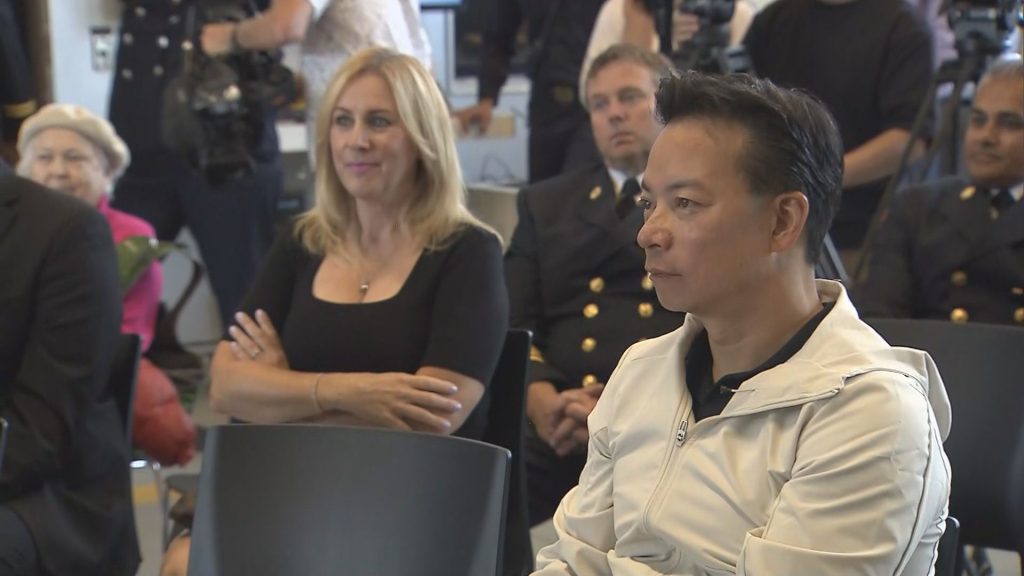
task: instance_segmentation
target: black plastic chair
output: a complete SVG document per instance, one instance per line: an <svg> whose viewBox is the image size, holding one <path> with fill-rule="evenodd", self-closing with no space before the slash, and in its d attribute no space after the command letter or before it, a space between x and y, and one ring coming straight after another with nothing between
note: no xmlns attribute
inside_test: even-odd
<svg viewBox="0 0 1024 576"><path fill-rule="evenodd" d="M959 576L963 573L959 542L959 523L955 517L948 516L945 523L945 529L939 542L935 567L935 576Z"/></svg>
<svg viewBox="0 0 1024 576"><path fill-rule="evenodd" d="M181 395L184 404L191 406L198 388L206 376L206 369L200 356L185 349L177 338L178 325L182 312L199 285L204 275L204 267L189 251L185 246L179 244L174 252L187 260L190 267L190 272L188 281L170 308L160 307L152 343L145 356L170 377Z"/></svg>
<svg viewBox="0 0 1024 576"><path fill-rule="evenodd" d="M498 575L510 458L508 450L484 443L455 437L388 430L308 425L234 425L211 428L206 441L192 539L188 574L195 576L239 574L258 575L301 574L483 576Z"/></svg>
<svg viewBox="0 0 1024 576"><path fill-rule="evenodd" d="M500 358L489 388L490 400L487 426L481 440L505 448L511 452L511 470L509 482L502 564L504 576L522 576L533 571L534 557L531 544L528 520L524 452L526 376L531 338L530 332L525 330L509 330Z"/></svg>
<svg viewBox="0 0 1024 576"><path fill-rule="evenodd" d="M898 319L868 319L869 323L892 345L913 347L927 351L934 359L945 384L952 408L952 430L944 446L953 471L950 511L960 522L960 541L964 544L1016 551L1024 557L1024 329L1008 326L977 324L954 324L942 321Z"/></svg>
<svg viewBox="0 0 1024 576"><path fill-rule="evenodd" d="M6 439L8 427L8 422L4 418L0 417L0 471L2 471L3 456L5 452L6 446Z"/></svg>
<svg viewBox="0 0 1024 576"><path fill-rule="evenodd" d="M130 451L132 447L133 406L141 353L141 340L139 336L134 334L120 334L117 340L108 380L111 393L117 405L125 427L125 437Z"/></svg>

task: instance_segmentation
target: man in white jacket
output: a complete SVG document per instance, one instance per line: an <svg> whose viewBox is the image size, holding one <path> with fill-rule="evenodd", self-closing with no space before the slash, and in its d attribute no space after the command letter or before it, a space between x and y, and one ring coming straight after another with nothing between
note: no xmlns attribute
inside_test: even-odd
<svg viewBox="0 0 1024 576"><path fill-rule="evenodd" d="M539 553L537 574L622 575L745 575L750 576L931 574L948 506L950 471L941 444L949 429L950 411L943 385L930 358L923 352L893 348L861 321L840 284L814 280L814 263L837 207L842 177L842 146L834 123L820 103L805 95L744 76L710 77L689 73L662 84L656 101L666 125L651 153L640 196L646 222L638 235L660 302L668 309L689 313L682 329L635 345L625 353L590 418L588 460L577 487L566 495L553 519L559 540Z"/></svg>

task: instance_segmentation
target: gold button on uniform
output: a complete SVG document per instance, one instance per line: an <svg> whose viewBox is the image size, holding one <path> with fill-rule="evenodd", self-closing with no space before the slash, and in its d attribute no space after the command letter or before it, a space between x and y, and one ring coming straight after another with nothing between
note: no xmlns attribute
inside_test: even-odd
<svg viewBox="0 0 1024 576"><path fill-rule="evenodd" d="M591 303L584 306L583 313L584 317L590 319L596 317L599 313L599 308L595 303Z"/></svg>
<svg viewBox="0 0 1024 576"><path fill-rule="evenodd" d="M953 285L959 287L966 286L968 278L966 273L961 270L955 270L951 275L950 280Z"/></svg>
<svg viewBox="0 0 1024 576"><path fill-rule="evenodd" d="M590 200L595 200L601 196L602 190L600 186L596 186L590 191L589 196Z"/></svg>
<svg viewBox="0 0 1024 576"><path fill-rule="evenodd" d="M592 374L588 374L583 377L582 382L582 386L586 387L595 385L599 382L596 376Z"/></svg>
<svg viewBox="0 0 1024 576"><path fill-rule="evenodd" d="M591 352L596 348L597 342L594 338L588 337L583 339L581 343L581 347L582 351L587 353Z"/></svg>
<svg viewBox="0 0 1024 576"><path fill-rule="evenodd" d="M652 280L649 275L645 275L641 282L641 287L646 291L650 291L654 289L654 284Z"/></svg>
<svg viewBox="0 0 1024 576"><path fill-rule="evenodd" d="M955 308L950 315L950 320L955 323L966 323L969 319L969 314L965 309L961 308Z"/></svg>
<svg viewBox="0 0 1024 576"><path fill-rule="evenodd" d="M1024 324L1024 307L1019 307L1014 312L1014 321L1019 324Z"/></svg>
<svg viewBox="0 0 1024 576"><path fill-rule="evenodd" d="M536 362L545 363L544 357L540 350L535 345L531 345L530 352L530 360Z"/></svg>
<svg viewBox="0 0 1024 576"><path fill-rule="evenodd" d="M652 304L645 302L638 304L638 313L641 318L650 318L653 314L654 310Z"/></svg>
<svg viewBox="0 0 1024 576"><path fill-rule="evenodd" d="M967 201L974 196L976 190L974 186L968 186L962 190L959 196L961 200Z"/></svg>
<svg viewBox="0 0 1024 576"><path fill-rule="evenodd" d="M605 282L603 278L599 277L595 277L590 280L589 284L589 288L592 292L597 293L601 293L605 286Z"/></svg>
<svg viewBox="0 0 1024 576"><path fill-rule="evenodd" d="M1011 293L1016 296L1020 296L1024 295L1024 287L1014 287L1011 289Z"/></svg>

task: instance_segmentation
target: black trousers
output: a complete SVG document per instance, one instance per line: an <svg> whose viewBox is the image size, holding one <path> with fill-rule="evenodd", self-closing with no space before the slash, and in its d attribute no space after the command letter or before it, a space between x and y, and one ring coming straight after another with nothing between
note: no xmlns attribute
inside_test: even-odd
<svg viewBox="0 0 1024 576"><path fill-rule="evenodd" d="M558 456L547 444L542 441L530 426L525 439L528 511L530 527L551 518L565 494L577 484L586 460L586 452L573 453L565 457Z"/></svg>
<svg viewBox="0 0 1024 576"><path fill-rule="evenodd" d="M259 165L252 174L214 187L190 167L184 157L164 152L133 152L133 159L128 171L118 182L111 205L116 208L143 218L152 224L160 240L174 241L183 227L188 227L198 244L225 328L232 323L231 317L237 310L274 238L277 201L283 187L283 172L279 160Z"/></svg>
<svg viewBox="0 0 1024 576"><path fill-rule="evenodd" d="M574 86L536 82L532 85L529 109L529 124L530 130L528 143L529 179L531 183L541 181L575 169L588 167L603 162L594 142L588 115L579 100Z"/></svg>
<svg viewBox="0 0 1024 576"><path fill-rule="evenodd" d="M18 515L6 506L0 506L0 576L33 576L39 573L38 554L35 547L34 541L28 528Z"/></svg>

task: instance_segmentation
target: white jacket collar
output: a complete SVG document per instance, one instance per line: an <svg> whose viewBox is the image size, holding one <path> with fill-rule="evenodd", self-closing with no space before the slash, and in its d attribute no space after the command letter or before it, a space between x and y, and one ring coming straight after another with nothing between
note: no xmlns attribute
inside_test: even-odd
<svg viewBox="0 0 1024 576"><path fill-rule="evenodd" d="M761 373L743 383L722 413L723 417L736 416L805 403L837 394L855 377L872 372L886 371L906 375L908 384L918 388L923 395L927 396L932 407L943 439L947 436L950 428L951 412L944 386L934 363L928 354L914 349L890 347L871 327L861 321L843 286L833 280L816 280L816 285L821 303L835 302L834 306L801 349L788 361ZM696 318L688 315L682 327L666 337L677 342L670 351L657 346L648 350L673 355L681 371L687 353L696 337L705 328Z"/></svg>

